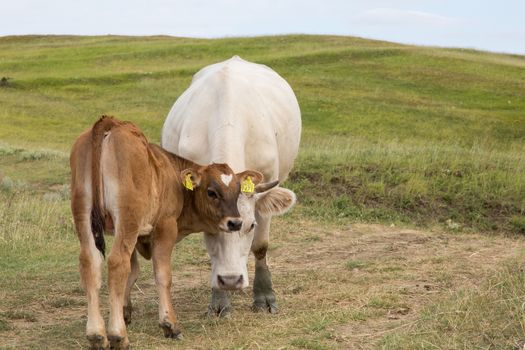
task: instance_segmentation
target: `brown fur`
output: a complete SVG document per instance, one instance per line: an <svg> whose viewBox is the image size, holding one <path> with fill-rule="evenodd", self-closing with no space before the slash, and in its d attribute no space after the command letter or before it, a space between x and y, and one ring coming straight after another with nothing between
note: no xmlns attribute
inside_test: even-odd
<svg viewBox="0 0 525 350"><path fill-rule="evenodd" d="M169 291L171 286L171 254L174 244L185 235L197 231L218 232L229 219L239 219L237 204L241 180L250 175L257 183L262 181L262 174L252 171L234 174L226 164L199 165L170 153L155 145L149 144L141 131L131 123L103 116L88 130L79 136L72 149L70 160L72 171L72 211L81 247L80 262L81 279L88 295L88 309L97 320L88 320L88 339L99 339L105 336L104 325L98 309L98 290L100 286L100 273L96 271L96 258L93 254L93 245L104 254L103 231L115 230L115 238L108 260L108 281L110 305L109 338L113 347L124 348L128 345L123 317L123 308L127 308L126 321L130 319L130 307L123 304L125 298L129 303L129 290L134 281L126 280L136 278L138 266L132 255L135 249L147 258L152 258L160 300L161 327L167 337L176 337L179 333ZM182 171L190 174L195 187L193 191L183 188ZM233 174L233 178L228 187L220 179L221 174ZM212 189L218 198L211 198L208 193Z"/></svg>
<svg viewBox="0 0 525 350"><path fill-rule="evenodd" d="M254 255L257 260L260 260L266 257L268 245L264 245L255 249L252 249L252 251Z"/></svg>

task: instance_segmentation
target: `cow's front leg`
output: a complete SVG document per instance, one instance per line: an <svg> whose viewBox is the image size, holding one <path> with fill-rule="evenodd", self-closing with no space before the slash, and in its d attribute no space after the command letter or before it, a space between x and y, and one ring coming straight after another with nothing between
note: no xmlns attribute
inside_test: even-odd
<svg viewBox="0 0 525 350"><path fill-rule="evenodd" d="M274 314L278 312L278 308L275 295L273 288L270 272L266 262L266 256L262 259L256 259L255 273L253 291L254 292L252 310L256 312L268 312Z"/></svg>
<svg viewBox="0 0 525 350"><path fill-rule="evenodd" d="M211 298L207 313L209 317L229 317L231 313L230 293L227 291L215 288L212 288Z"/></svg>
<svg viewBox="0 0 525 350"><path fill-rule="evenodd" d="M256 213L256 219L258 224L255 229L254 240L251 249L256 259L255 266L255 275L253 285L253 299L252 310L256 312L268 312L273 314L278 312L278 308L275 295L273 288L270 271L267 264L266 257L269 239L269 232L271 217L267 217L261 216Z"/></svg>
<svg viewBox="0 0 525 350"><path fill-rule="evenodd" d="M172 304L170 291L172 283L171 262L171 254L177 238L177 223L175 219L166 219L157 225L157 229L154 233L152 251L152 258L156 284L159 297L159 324L167 338L182 339L182 335L177 323L177 319Z"/></svg>

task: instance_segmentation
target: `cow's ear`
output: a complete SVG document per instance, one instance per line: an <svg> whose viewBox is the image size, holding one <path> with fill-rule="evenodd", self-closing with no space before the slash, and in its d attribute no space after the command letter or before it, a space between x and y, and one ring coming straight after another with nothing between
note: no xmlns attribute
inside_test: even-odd
<svg viewBox="0 0 525 350"><path fill-rule="evenodd" d="M256 186L263 181L264 177L260 172L251 170L246 170L246 171L236 174L236 178L237 177L240 183L240 191L249 196L254 194L255 190L255 186Z"/></svg>
<svg viewBox="0 0 525 350"><path fill-rule="evenodd" d="M183 186L189 190L192 190L200 185L201 181L201 176L198 172L193 169L186 169L182 171L181 170L181 174L182 182Z"/></svg>
<svg viewBox="0 0 525 350"><path fill-rule="evenodd" d="M289 210L296 202L296 196L294 192L290 190L280 187L276 187L264 192L257 194L256 199L256 210L262 215L266 216L277 215L282 214Z"/></svg>
<svg viewBox="0 0 525 350"><path fill-rule="evenodd" d="M250 177L252 182L256 185L260 183L264 180L264 178L263 174L257 171L251 170L247 170L237 174L236 175L240 182L244 181L248 176Z"/></svg>

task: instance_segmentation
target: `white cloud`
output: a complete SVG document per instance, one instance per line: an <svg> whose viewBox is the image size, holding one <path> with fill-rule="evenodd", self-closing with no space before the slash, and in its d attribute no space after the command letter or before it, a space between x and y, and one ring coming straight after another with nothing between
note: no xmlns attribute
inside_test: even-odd
<svg viewBox="0 0 525 350"><path fill-rule="evenodd" d="M358 13L354 18L357 23L365 25L378 26L409 26L413 25L440 26L447 26L459 24L463 21L457 18L443 16L431 13L419 11L400 10L388 8L375 8Z"/></svg>

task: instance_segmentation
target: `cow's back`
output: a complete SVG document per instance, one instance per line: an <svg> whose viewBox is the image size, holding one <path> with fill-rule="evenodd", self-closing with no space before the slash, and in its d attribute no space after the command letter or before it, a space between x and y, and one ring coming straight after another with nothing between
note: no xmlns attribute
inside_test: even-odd
<svg viewBox="0 0 525 350"><path fill-rule="evenodd" d="M189 88L181 95L172 108L164 124L162 135L162 146L169 151L202 164L208 164L212 162L227 163L237 172L250 168L261 171L267 180L279 179L283 181L290 171L298 151L301 128L300 112L296 97L287 82L271 69L265 66L248 62L236 56L231 59L204 68L195 75Z"/></svg>

